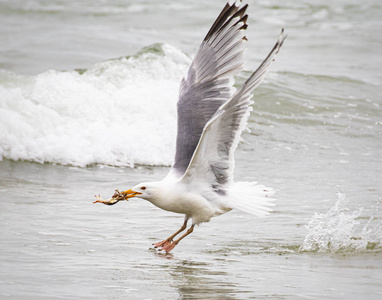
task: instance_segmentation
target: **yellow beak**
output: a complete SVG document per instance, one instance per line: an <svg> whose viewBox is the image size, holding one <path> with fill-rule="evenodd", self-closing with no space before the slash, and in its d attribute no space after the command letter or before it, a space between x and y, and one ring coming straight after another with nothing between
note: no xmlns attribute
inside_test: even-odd
<svg viewBox="0 0 382 300"><path fill-rule="evenodd" d="M134 191L132 189L128 189L130 190L124 191L120 194L124 194L123 195L126 201L128 198L132 198L138 195L142 194L142 193Z"/></svg>

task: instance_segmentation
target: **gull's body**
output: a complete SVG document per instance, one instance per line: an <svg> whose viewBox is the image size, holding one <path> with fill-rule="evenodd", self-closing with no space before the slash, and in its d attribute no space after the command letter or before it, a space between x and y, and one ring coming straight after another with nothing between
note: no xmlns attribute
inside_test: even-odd
<svg viewBox="0 0 382 300"><path fill-rule="evenodd" d="M213 217L220 215L231 210L232 209L222 196L216 196L214 191L213 193L208 186L203 187L203 185L188 185L174 178L170 179L166 178L167 179L157 182L152 182L142 183L131 189L134 191L141 191L142 186L147 188L139 196L139 197L149 201L156 206L164 210L182 214L184 214L188 220L191 217L193 224L198 224L209 221ZM152 191L150 193L145 191Z"/></svg>
<svg viewBox="0 0 382 300"><path fill-rule="evenodd" d="M208 221L214 217L235 209L261 216L268 214L274 204L273 191L254 182L233 182L234 154L251 110L251 93L262 81L269 67L280 48L285 38L283 31L274 47L262 64L237 91L233 93L233 78L242 68L244 60L244 45L246 38L243 33L247 26L246 5L227 4L205 37L185 77L181 83L178 105L178 130L176 144L176 151L174 163L169 173L162 181L142 183L121 194L124 198L138 197L149 201L161 209L185 215L184 225L168 239L154 245L168 252L182 239L193 231L195 225ZM186 233L175 241L175 236L185 229L189 219L192 219L192 225Z"/></svg>

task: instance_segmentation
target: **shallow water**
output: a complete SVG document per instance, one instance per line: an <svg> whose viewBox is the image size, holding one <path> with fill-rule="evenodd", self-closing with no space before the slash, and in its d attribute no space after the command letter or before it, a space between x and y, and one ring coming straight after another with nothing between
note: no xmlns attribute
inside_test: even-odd
<svg viewBox="0 0 382 300"><path fill-rule="evenodd" d="M258 219L235 212L231 212L197 228L195 233L178 245L170 255L158 253L150 245L172 233L182 223L182 217L162 211L141 200L137 200L108 207L90 204L91 194L96 191L107 195L113 187L131 186L137 179L152 180L164 175L167 169L142 167L134 169L101 167L87 168L71 168L60 166L2 161L2 191L1 214L2 239L0 285L3 296L18 299L37 299L44 296L48 299L97 298L119 299L127 297L134 299L172 298L228 299L233 298L317 299L322 298L342 299L347 298L358 299L366 296L376 299L381 295L380 278L382 263L381 245L370 236L354 233L357 240L347 241L345 233L330 234L346 247L333 254L325 249L318 250L313 247L304 251L300 249L307 231L303 225L311 215L306 208L292 213L279 208L268 218ZM322 223L327 223L340 216L338 212ZM367 246L358 245L358 240L366 239ZM297 201L288 201L289 206L298 207ZM345 215L351 215L346 206ZM373 222L370 227L381 225Z"/></svg>
<svg viewBox="0 0 382 300"><path fill-rule="evenodd" d="M382 41L379 31L382 8L378 1L302 1L295 3L272 1L249 1L248 58L246 69L253 70L274 44L281 27L285 27L289 35L266 80L254 93L254 109L236 156L236 180L254 180L276 189L277 205L271 216L261 219L236 212L231 212L200 226L168 255L156 252L150 245L163 239L180 227L184 217L159 210L143 200L136 200L111 206L92 205L93 195L110 196L115 188L126 189L142 181L158 180L167 174L173 156L176 118L175 107L178 85L202 38L224 4L199 1L147 1L131 4L124 1L29 1L26 5L15 1L0 1L0 87L0 225L2 229L0 249L0 296L5 299L151 299L157 298L184 299L380 299L382 295L380 280L382 275L381 148L381 75L378 69ZM236 79L240 84L249 74L246 70Z"/></svg>

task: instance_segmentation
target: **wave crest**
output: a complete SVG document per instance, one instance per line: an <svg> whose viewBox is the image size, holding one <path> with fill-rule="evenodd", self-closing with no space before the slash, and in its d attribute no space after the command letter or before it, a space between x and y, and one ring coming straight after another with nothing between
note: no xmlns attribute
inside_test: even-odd
<svg viewBox="0 0 382 300"><path fill-rule="evenodd" d="M132 166L137 163L142 164L168 165L172 163L176 130L176 105L179 83L190 63L190 58L179 50L167 44L156 44L145 48L136 55L98 63L86 70L66 71L53 70L34 76L24 76L2 71L0 75L0 117L0 159L25 160L43 163L48 162L81 167L94 164L103 164L121 166Z"/></svg>

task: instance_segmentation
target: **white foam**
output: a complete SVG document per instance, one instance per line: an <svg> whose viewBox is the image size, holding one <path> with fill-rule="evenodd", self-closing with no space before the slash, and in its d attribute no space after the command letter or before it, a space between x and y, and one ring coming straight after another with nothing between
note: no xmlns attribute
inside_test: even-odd
<svg viewBox="0 0 382 300"><path fill-rule="evenodd" d="M382 225L380 220L368 216L366 224L360 220L362 219L363 208L359 208L354 210L349 209L347 200L344 194L339 193L337 200L327 213L316 213L311 219L306 227L308 232L299 251L328 252L332 253L345 252L361 252L376 249L380 251L382 238Z"/></svg>
<svg viewBox="0 0 382 300"><path fill-rule="evenodd" d="M84 166L97 163L112 165L154 164L159 165L171 165L175 146L176 124L176 105L180 80L185 74L190 63L190 59L180 51L168 45L156 45L143 51L134 57L117 59L96 64L81 74L76 71L62 72L53 70L34 76L21 76L4 72L0 72L0 159L27 160L39 162L49 162L67 165Z"/></svg>

